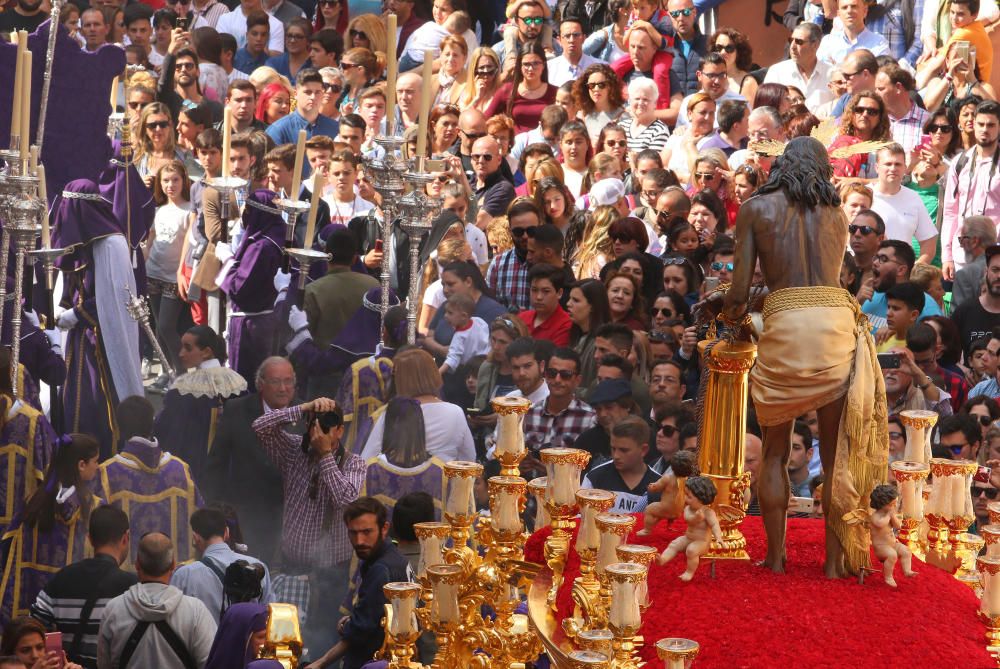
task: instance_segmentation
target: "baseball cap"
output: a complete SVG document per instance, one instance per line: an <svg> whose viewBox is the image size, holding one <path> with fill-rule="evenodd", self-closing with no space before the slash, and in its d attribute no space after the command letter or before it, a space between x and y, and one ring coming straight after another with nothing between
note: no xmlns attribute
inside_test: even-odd
<svg viewBox="0 0 1000 669"><path fill-rule="evenodd" d="M595 205L599 206L604 205L614 205L624 197L626 192L624 184L622 180L615 178L607 178L597 182L591 187L590 194L591 202Z"/></svg>

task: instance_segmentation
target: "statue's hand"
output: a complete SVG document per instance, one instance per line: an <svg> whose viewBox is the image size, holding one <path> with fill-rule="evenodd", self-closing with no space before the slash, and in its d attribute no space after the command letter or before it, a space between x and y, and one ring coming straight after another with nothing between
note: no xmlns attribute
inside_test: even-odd
<svg viewBox="0 0 1000 669"><path fill-rule="evenodd" d="M725 293L720 290L714 290L694 305L693 310L694 315L697 322L713 320L719 316L722 312Z"/></svg>

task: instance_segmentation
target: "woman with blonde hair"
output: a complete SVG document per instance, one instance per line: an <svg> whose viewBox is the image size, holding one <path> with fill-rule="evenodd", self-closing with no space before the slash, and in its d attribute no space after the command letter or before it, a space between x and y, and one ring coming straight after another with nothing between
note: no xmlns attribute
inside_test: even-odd
<svg viewBox="0 0 1000 669"><path fill-rule="evenodd" d="M562 165L556 159L547 157L536 163L530 175L525 176L530 177L527 181L527 195L534 198L536 189L541 180L547 177L556 179L560 182L565 183L564 172Z"/></svg>
<svg viewBox="0 0 1000 669"><path fill-rule="evenodd" d="M390 433L393 440L410 439L421 441L426 453L443 461L459 460L476 461L475 446L462 407L440 400L443 381L436 362L429 353L421 349L409 349L396 354L393 360L393 372L392 385L396 396L388 403L385 413L378 417L360 457L367 461L383 452L383 436Z"/></svg>
<svg viewBox="0 0 1000 669"><path fill-rule="evenodd" d="M189 174L201 174L201 169L190 153L177 146L174 126L168 106L160 102L152 102L144 107L139 117L136 142L135 165L138 172L148 187L152 188L154 177L161 167L175 160L183 163Z"/></svg>
<svg viewBox="0 0 1000 669"><path fill-rule="evenodd" d="M691 163L689 186L687 192L690 197L705 189L711 190L717 194L725 206L729 225L733 226L739 207L733 192L732 175L726 156L721 149L712 148L701 151Z"/></svg>
<svg viewBox="0 0 1000 669"><path fill-rule="evenodd" d="M456 102L461 93L463 86L463 82L468 79L465 70L469 49L469 45L463 37L449 34L440 41L440 55L437 61L440 67L435 84L436 88L435 104Z"/></svg>
<svg viewBox="0 0 1000 669"><path fill-rule="evenodd" d="M249 74L248 79L254 86L259 96L267 85L274 83L281 84L288 91L292 91L293 87L289 79L282 75L270 66L265 65L256 68Z"/></svg>
<svg viewBox="0 0 1000 669"><path fill-rule="evenodd" d="M513 248L513 240L509 230L509 224L507 216L498 216L492 218L485 231L490 248L494 256L499 255Z"/></svg>
<svg viewBox="0 0 1000 669"><path fill-rule="evenodd" d="M495 95L500 86L500 59L492 48L482 46L473 50L467 61L466 80L456 92L458 103L461 108L474 108L484 112L492 102Z"/></svg>
<svg viewBox="0 0 1000 669"><path fill-rule="evenodd" d="M572 264L575 276L579 279L598 279L602 268L613 255L613 244L608 234L611 224L620 218L619 212L613 205L602 205L594 208L586 227L575 258Z"/></svg>
<svg viewBox="0 0 1000 669"><path fill-rule="evenodd" d="M345 36L345 50L356 48L365 48L375 53L381 53L385 57L387 50L387 37L385 25L378 16L371 14L362 14L350 20Z"/></svg>

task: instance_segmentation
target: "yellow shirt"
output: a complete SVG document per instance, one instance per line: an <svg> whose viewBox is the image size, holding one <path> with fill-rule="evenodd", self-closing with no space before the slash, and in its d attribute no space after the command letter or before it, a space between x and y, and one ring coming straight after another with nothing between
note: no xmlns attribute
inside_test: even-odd
<svg viewBox="0 0 1000 669"><path fill-rule="evenodd" d="M993 50L991 41L984 27L980 21L976 20L969 24L955 30L944 47L946 52L952 43L959 40L969 41L976 48L976 62L979 68L979 80L983 82L990 82L993 60Z"/></svg>
<svg viewBox="0 0 1000 669"><path fill-rule="evenodd" d="M905 348L906 344L905 339L900 339L893 335L891 337L881 344L877 346L877 353L885 353L894 348Z"/></svg>

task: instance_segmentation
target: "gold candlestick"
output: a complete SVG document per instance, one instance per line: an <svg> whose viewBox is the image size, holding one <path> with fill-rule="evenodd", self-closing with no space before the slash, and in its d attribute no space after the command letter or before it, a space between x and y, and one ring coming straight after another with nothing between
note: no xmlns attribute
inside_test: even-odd
<svg viewBox="0 0 1000 669"><path fill-rule="evenodd" d="M551 448L541 450L540 457L547 470L547 492L546 503L551 521L552 533L546 541L544 549L544 557L553 574L552 585L548 594L548 604L552 610L556 611L556 597L563 580L563 573L572 528L574 523L573 518L577 512L575 493L579 487L580 475L590 459L590 453L579 449L563 448Z"/></svg>
<svg viewBox="0 0 1000 669"><path fill-rule="evenodd" d="M641 625L641 615L637 595L641 583L646 583L647 569L640 564L628 563L613 563L605 569L611 588L611 604L608 615L608 627L614 636L612 643L613 655L613 666L617 669L638 669L642 664L637 653L634 639Z"/></svg>
<svg viewBox="0 0 1000 669"><path fill-rule="evenodd" d="M985 544L985 539L981 536L966 532L957 535L959 545L958 554L960 561L960 566L956 576L963 574L974 574L976 569L976 561Z"/></svg>
<svg viewBox="0 0 1000 669"><path fill-rule="evenodd" d="M421 588L418 584L406 582L392 582L383 586L383 592L386 599L386 645L389 663L387 669L409 669L418 665L412 662L416 641L419 635L419 630L416 614L416 607Z"/></svg>
<svg viewBox="0 0 1000 669"><path fill-rule="evenodd" d="M464 461L450 461L444 465L444 473L446 480L445 510L444 515L452 530L453 547L452 551L472 553L467 544L470 538L470 529L476 517L476 511L473 493L474 481L482 474L483 465L477 463Z"/></svg>
<svg viewBox="0 0 1000 669"><path fill-rule="evenodd" d="M531 401L522 397L517 398L503 396L491 400L491 405L498 418L497 430L498 434L495 450L496 457L501 465L501 475L508 476L520 476L519 464L526 454L523 429L523 421L525 414L531 409Z"/></svg>
<svg viewBox="0 0 1000 669"><path fill-rule="evenodd" d="M666 638L657 641L656 646L658 658L665 661L665 669L688 669L696 658L700 650L699 644L692 640L680 638Z"/></svg>
<svg viewBox="0 0 1000 669"><path fill-rule="evenodd" d="M493 540L502 545L511 546L524 537L524 528L521 516L526 499L527 482L519 476L494 476L487 481L488 487L490 509L491 515L489 525Z"/></svg>
<svg viewBox="0 0 1000 669"><path fill-rule="evenodd" d="M564 631L573 639L581 630L593 627L592 622L596 614L595 607L599 606L600 584L596 577L595 570L598 549L600 545L600 532L597 525L597 517L614 506L616 496L612 492L596 489L579 489L576 493L576 499L580 509L580 523L575 548L580 560L580 575L574 580L572 594L574 602L574 615L563 620Z"/></svg>
<svg viewBox="0 0 1000 669"><path fill-rule="evenodd" d="M609 656L601 652L589 650L577 650L571 652L568 656L568 665L570 669L610 669L611 666Z"/></svg>
<svg viewBox="0 0 1000 669"><path fill-rule="evenodd" d="M892 463L890 467L900 489L900 496L902 500L901 519L901 528L899 534L899 540L903 543L915 554L921 556L925 554L925 549L921 544L919 536L919 526L924 517L923 488L930 471L929 465L920 462L910 461L898 461Z"/></svg>
<svg viewBox="0 0 1000 669"><path fill-rule="evenodd" d="M614 636L610 630L604 628L598 629L581 630L576 636L575 641L581 650L598 652L603 654L610 658L612 651L612 644Z"/></svg>
<svg viewBox="0 0 1000 669"><path fill-rule="evenodd" d="M623 563L631 563L638 564L644 567L648 570L658 554L656 547L636 544L621 544L616 549L616 555L619 561ZM640 607L643 612L650 606L647 584L643 582L638 594Z"/></svg>

